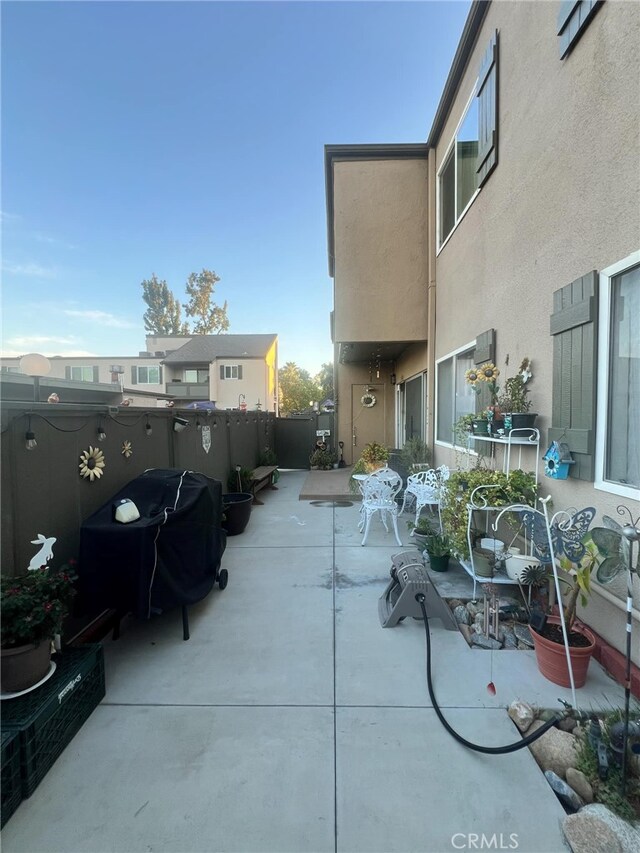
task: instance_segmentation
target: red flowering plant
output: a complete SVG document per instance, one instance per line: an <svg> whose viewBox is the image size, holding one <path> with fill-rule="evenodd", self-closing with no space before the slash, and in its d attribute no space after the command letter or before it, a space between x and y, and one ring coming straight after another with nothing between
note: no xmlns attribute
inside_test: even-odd
<svg viewBox="0 0 640 853"><path fill-rule="evenodd" d="M69 611L71 601L75 593L73 583L77 576L74 570L75 560L55 570L43 567L19 577L4 577L0 578L1 604L1 648L12 648L54 639L54 635L61 632L63 622Z"/></svg>

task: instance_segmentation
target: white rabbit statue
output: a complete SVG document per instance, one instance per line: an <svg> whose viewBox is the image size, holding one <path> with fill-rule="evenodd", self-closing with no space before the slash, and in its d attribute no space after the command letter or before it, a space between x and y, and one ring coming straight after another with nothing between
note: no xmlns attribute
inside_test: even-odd
<svg viewBox="0 0 640 853"><path fill-rule="evenodd" d="M31 540L31 544L39 545L42 549L33 556L28 567L28 571L34 571L46 565L53 558L53 544L57 541L56 537L47 537L39 533L35 540Z"/></svg>

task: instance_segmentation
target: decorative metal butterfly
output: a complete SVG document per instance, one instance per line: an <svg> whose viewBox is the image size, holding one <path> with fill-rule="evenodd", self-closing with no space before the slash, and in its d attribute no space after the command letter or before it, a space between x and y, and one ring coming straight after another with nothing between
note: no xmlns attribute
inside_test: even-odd
<svg viewBox="0 0 640 853"><path fill-rule="evenodd" d="M586 546L583 540L596 513L595 507L587 507L571 515L570 521L562 521L557 518L550 527L551 538L556 558L565 556L573 563L580 563L586 552ZM551 563L547 531L545 519L539 512L523 512L523 521L533 545L533 553L544 563Z"/></svg>
<svg viewBox="0 0 640 853"><path fill-rule="evenodd" d="M596 575L599 582L605 584L610 583L621 572L625 572L629 565L630 551L630 541L623 535L621 525L616 521L608 516L603 516L604 527L595 528L591 531L593 541L597 547L600 554L604 559L597 571Z"/></svg>

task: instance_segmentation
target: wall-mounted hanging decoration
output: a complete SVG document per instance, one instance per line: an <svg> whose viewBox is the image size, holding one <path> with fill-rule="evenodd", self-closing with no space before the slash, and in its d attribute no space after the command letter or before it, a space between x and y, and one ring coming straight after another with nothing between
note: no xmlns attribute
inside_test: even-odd
<svg viewBox="0 0 640 853"><path fill-rule="evenodd" d="M104 454L98 447L94 448L90 446L87 451L84 451L80 456L80 463L79 468L81 477L93 481L100 478L104 472L105 464Z"/></svg>
<svg viewBox="0 0 640 853"><path fill-rule="evenodd" d="M46 537L39 532L36 539L31 540L31 544L37 545L41 549L32 557L27 571L35 571L46 566L53 556L53 546L57 541L56 537Z"/></svg>
<svg viewBox="0 0 640 853"><path fill-rule="evenodd" d="M127 459L131 457L133 453L131 441L125 440L122 445L121 454Z"/></svg>
<svg viewBox="0 0 640 853"><path fill-rule="evenodd" d="M554 440L543 457L545 464L545 476L555 479L568 479L570 466L575 463L571 456L568 445Z"/></svg>
<svg viewBox="0 0 640 853"><path fill-rule="evenodd" d="M203 425L201 429L202 442L203 450L208 454L210 450L211 446L211 427L208 425Z"/></svg>
<svg viewBox="0 0 640 853"><path fill-rule="evenodd" d="M365 407L369 408L374 407L377 401L375 395L367 391L361 398L361 404Z"/></svg>

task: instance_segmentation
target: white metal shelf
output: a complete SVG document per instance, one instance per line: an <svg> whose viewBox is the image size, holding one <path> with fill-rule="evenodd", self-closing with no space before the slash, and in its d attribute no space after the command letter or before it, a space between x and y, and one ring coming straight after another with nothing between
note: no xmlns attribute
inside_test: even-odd
<svg viewBox="0 0 640 853"><path fill-rule="evenodd" d="M511 463L511 453L512 447L518 447L518 461L517 468L522 468L522 451L523 447L535 448L535 476L537 482L539 462L540 432L536 427L512 429L507 436L496 436L469 434L467 440L467 449L471 450L471 442L475 440L505 447L503 463L503 471L506 475L512 470ZM526 433L526 435L519 435L519 433Z"/></svg>

